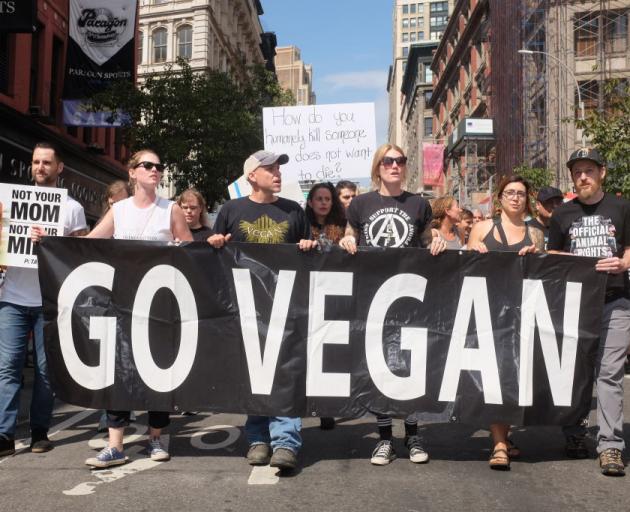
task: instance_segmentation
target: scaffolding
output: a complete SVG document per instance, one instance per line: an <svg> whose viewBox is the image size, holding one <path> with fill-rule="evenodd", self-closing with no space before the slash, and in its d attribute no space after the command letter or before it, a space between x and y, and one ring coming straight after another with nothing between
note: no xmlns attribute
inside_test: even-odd
<svg viewBox="0 0 630 512"><path fill-rule="evenodd" d="M630 14L630 0L521 0L523 24L522 28L523 48L535 53L523 56L523 89L524 135L523 162L532 167L546 167L554 170L556 185L565 191L572 187L565 166L569 153L582 143L582 134L574 122L581 114L578 99L582 100L586 114L593 110L605 110L604 84L611 79L628 79L630 75L630 41L628 29Z"/></svg>

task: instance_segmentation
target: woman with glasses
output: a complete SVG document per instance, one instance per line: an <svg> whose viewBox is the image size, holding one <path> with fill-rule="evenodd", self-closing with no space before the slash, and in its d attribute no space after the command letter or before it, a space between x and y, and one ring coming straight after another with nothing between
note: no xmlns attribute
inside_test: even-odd
<svg viewBox="0 0 630 512"><path fill-rule="evenodd" d="M206 241L208 237L214 233L210 226L210 220L208 214L205 200L202 194L194 188L189 188L182 193L177 199L177 203L182 209L184 213L186 221L195 241Z"/></svg>
<svg viewBox="0 0 630 512"><path fill-rule="evenodd" d="M172 201L157 196L157 188L160 183L164 166L155 152L144 149L133 154L128 163L129 178L134 188L133 196L114 203L103 219L87 237L92 238L107 238L139 240L172 241L176 240L187 241L193 240L182 209ZM109 438L108 445L97 456L86 460L88 466L100 468L123 464L128 460L123 451L123 442L124 428L129 425L130 412L108 410L108 424ZM161 431L170 423L169 412L148 411L148 418L150 433L149 451L151 459L157 461L165 461L171 458L160 441Z"/></svg>
<svg viewBox="0 0 630 512"><path fill-rule="evenodd" d="M405 182L407 160L402 149L394 144L384 144L377 149L374 155L371 172L372 183L375 190L355 197L346 211L348 221L344 237L339 245L351 254L357 253L357 245L363 246L401 248L406 247L420 247L422 234L428 226L432 216L431 207L425 198L402 190ZM395 459L396 455L392 442L392 420L390 416L376 415L380 439L372 454L371 463L375 465L387 465ZM422 446L422 439L418 434L416 416L410 416L405 421L405 444L409 452L409 459L415 463L428 462L429 456ZM405 364L400 357L400 340L396 339L387 346L388 360L392 365ZM447 247L443 239L435 238L430 243L431 254L435 255L443 251Z"/></svg>
<svg viewBox="0 0 630 512"><path fill-rule="evenodd" d="M520 255L544 251L544 236L541 230L530 225L525 220L527 215L532 216L530 200L530 187L527 181L521 177L516 175L506 177L500 182L497 194L497 199L500 205L500 215L492 219L480 221L473 226L468 243L468 249L484 253L491 251L505 251L516 252ZM489 460L490 468L498 470L510 470L510 457L514 458L520 455L520 451L512 444L508 438L511 425L495 423L490 426L493 442L493 450Z"/></svg>

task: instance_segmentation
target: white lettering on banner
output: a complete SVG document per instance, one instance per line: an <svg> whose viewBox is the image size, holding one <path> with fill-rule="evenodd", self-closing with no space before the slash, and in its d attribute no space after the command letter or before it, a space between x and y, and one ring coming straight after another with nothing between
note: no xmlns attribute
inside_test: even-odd
<svg viewBox="0 0 630 512"><path fill-rule="evenodd" d="M135 299L132 314L132 350L136 367L141 378L152 389L159 392L169 392L180 386L188 376L194 363L198 341L198 313L194 294L187 279L181 271L170 265L157 265L146 273L139 286ZM174 362L170 368L163 369L156 365L151 353L149 339L149 328L150 310L155 294L162 288L168 288L175 297L179 307L181 322L179 351Z"/></svg>
<svg viewBox="0 0 630 512"><path fill-rule="evenodd" d="M246 269L233 269L233 275L239 310L239 314L243 340L250 378L252 393L267 395L271 394L277 363L285 329L296 272L280 270L278 276L263 354L261 351L257 317L250 271Z"/></svg>
<svg viewBox="0 0 630 512"><path fill-rule="evenodd" d="M72 311L77 298L82 291L89 287L98 286L111 291L115 272L114 267L103 263L91 262L77 267L63 282L58 295L58 315L57 320L61 353L70 375L79 385L91 390L103 389L114 384L116 344L116 317L90 317L89 324L89 338L99 340L99 364L95 367L84 364L77 354L72 333Z"/></svg>
<svg viewBox="0 0 630 512"><path fill-rule="evenodd" d="M421 397L425 394L426 382L427 338L427 328L421 328L401 327L400 332L400 350L408 350L411 354L410 372L408 377L399 377L392 373L388 366L383 353L383 329L387 312L395 300L407 297L423 302L427 281L424 277L414 274L398 274L388 279L377 291L370 306L366 323L365 344L366 360L369 372L376 387L386 396L398 400L409 400Z"/></svg>
<svg viewBox="0 0 630 512"><path fill-rule="evenodd" d="M451 402L455 400L460 377L462 370L476 370L480 372L485 402L489 404L502 404L502 396L497 363L486 282L486 278L476 277L465 277L463 283L450 342L448 354L439 397L439 401ZM471 316L473 309L474 313L479 348L465 348Z"/></svg>
<svg viewBox="0 0 630 512"><path fill-rule="evenodd" d="M533 402L533 379L534 335L537 324L539 336L553 400L556 406L571 406L572 395L578 339L579 319L579 310L581 299L581 283L568 282L565 297L562 353L560 357L557 340L543 286L541 280L523 280L520 346L519 383L519 406L531 406Z"/></svg>
<svg viewBox="0 0 630 512"><path fill-rule="evenodd" d="M325 307L326 297L331 295L340 296L352 296L353 273L347 272L311 272L310 277L309 302L309 312L307 350L306 395L311 396L350 396L350 381L351 377L349 373L323 373L323 352L324 344L336 344L345 345L349 344L349 335L350 325L349 321L339 321L325 320Z"/></svg>

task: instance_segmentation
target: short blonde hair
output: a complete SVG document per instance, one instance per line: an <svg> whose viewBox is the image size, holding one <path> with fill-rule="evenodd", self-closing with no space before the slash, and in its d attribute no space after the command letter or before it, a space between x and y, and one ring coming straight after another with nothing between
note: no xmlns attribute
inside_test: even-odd
<svg viewBox="0 0 630 512"><path fill-rule="evenodd" d="M397 151L403 156L405 156L403 149L396 145L391 143L387 143L380 146L375 152L374 157L372 162L371 175L372 188L378 189L380 185L380 167L383 158L388 151L393 150ZM403 180L406 175L406 167L403 171Z"/></svg>

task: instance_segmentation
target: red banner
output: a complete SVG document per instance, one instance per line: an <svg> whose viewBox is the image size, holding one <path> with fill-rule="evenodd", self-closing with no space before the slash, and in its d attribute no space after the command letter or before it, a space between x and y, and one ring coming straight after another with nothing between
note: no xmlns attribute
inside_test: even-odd
<svg viewBox="0 0 630 512"><path fill-rule="evenodd" d="M440 144L423 143L423 179L424 185L438 186L442 183L443 175L444 153L444 146Z"/></svg>

